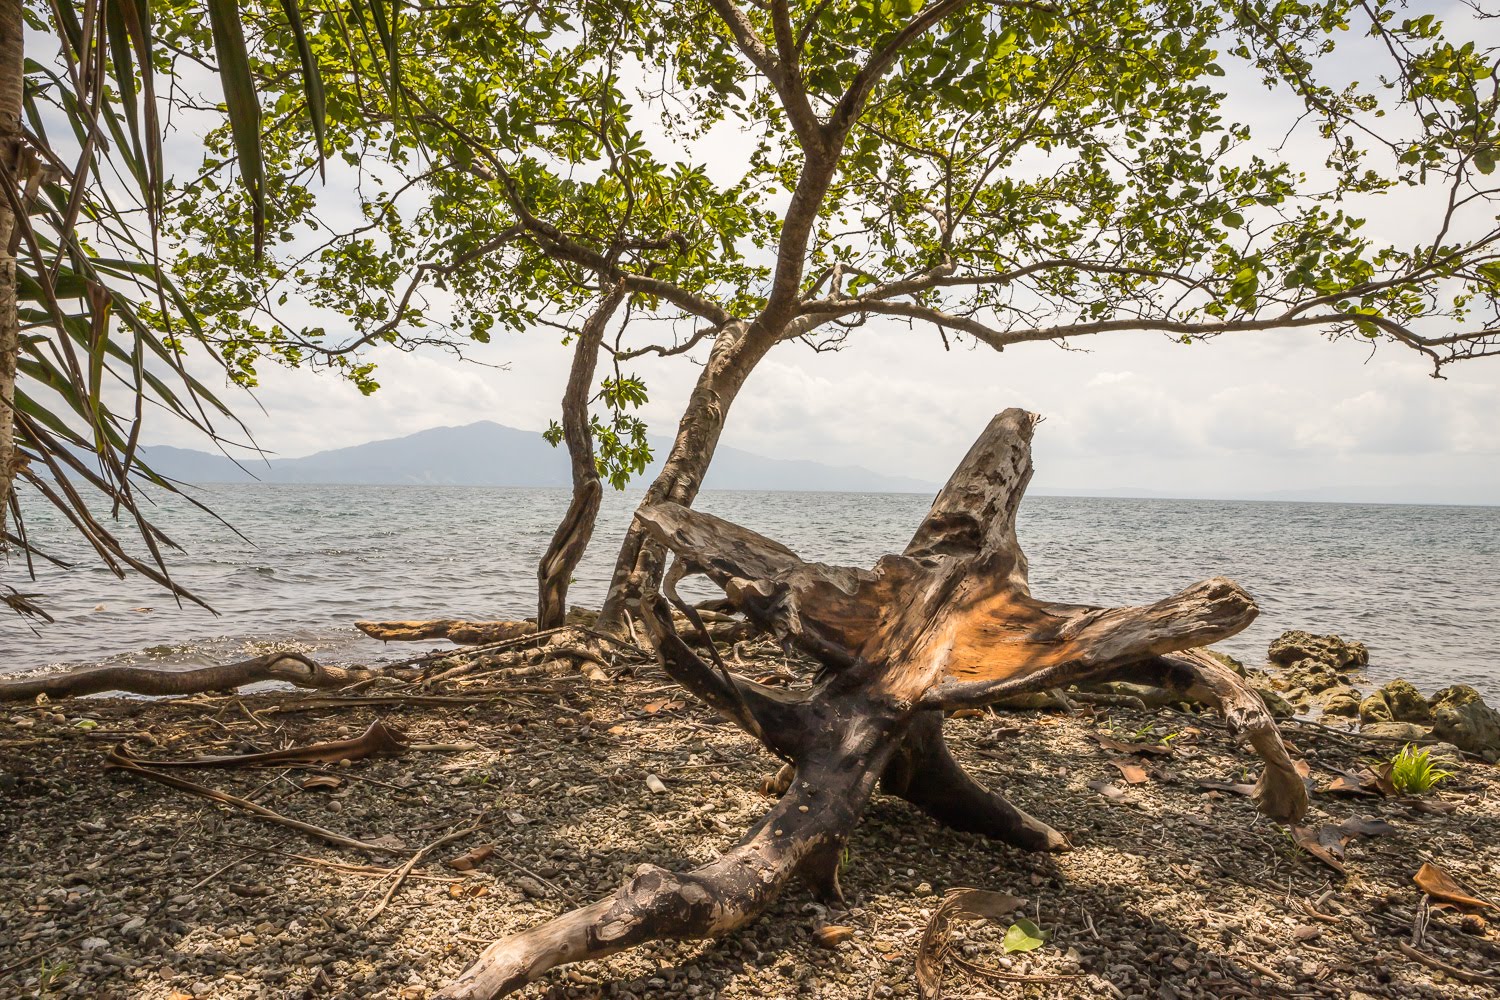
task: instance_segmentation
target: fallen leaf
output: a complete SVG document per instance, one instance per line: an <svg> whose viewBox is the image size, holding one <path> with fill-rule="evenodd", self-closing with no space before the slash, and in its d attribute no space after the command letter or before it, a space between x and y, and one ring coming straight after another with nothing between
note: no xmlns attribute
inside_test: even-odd
<svg viewBox="0 0 1500 1000"><path fill-rule="evenodd" d="M643 707L647 714L657 714L662 711L673 711L685 707L685 702L673 699L674 700L662 700L649 702Z"/></svg>
<svg viewBox="0 0 1500 1000"><path fill-rule="evenodd" d="M1424 863L1413 877L1413 881L1425 892L1434 898L1465 907L1500 909L1493 902L1468 894L1448 872L1439 866L1431 863Z"/></svg>
<svg viewBox="0 0 1500 1000"><path fill-rule="evenodd" d="M1107 798L1113 800L1120 800L1125 798L1125 793L1116 786L1106 781L1096 781L1087 782L1087 787L1098 792Z"/></svg>
<svg viewBox="0 0 1500 1000"><path fill-rule="evenodd" d="M1404 804L1419 812L1431 815L1449 815L1456 811L1459 803L1425 798L1410 798Z"/></svg>
<svg viewBox="0 0 1500 1000"><path fill-rule="evenodd" d="M1002 948L1005 954L1031 951L1044 945L1049 935L1038 928L1032 921L1024 917L1019 919L1008 928L1002 940Z"/></svg>
<svg viewBox="0 0 1500 1000"><path fill-rule="evenodd" d="M1322 928L1316 925L1299 925L1293 929L1292 935L1296 940L1303 941L1307 941L1315 939L1320 936L1322 932Z"/></svg>
<svg viewBox="0 0 1500 1000"><path fill-rule="evenodd" d="M1099 734L1095 734L1094 738L1101 748L1119 753L1127 753L1163 756L1169 756L1173 753L1170 747L1159 743L1154 744L1123 741Z"/></svg>
<svg viewBox="0 0 1500 1000"><path fill-rule="evenodd" d="M1359 796L1380 796L1375 773L1366 768L1357 771L1341 773L1319 791L1325 794Z"/></svg>
<svg viewBox="0 0 1500 1000"><path fill-rule="evenodd" d="M523 825L527 824L531 821L523 814L517 811L509 811L505 814L508 821L515 825Z"/></svg>
<svg viewBox="0 0 1500 1000"><path fill-rule="evenodd" d="M1118 769L1126 783L1132 785L1139 784L1149 781L1149 776L1145 769L1129 761L1121 759L1111 759L1110 763Z"/></svg>
<svg viewBox="0 0 1500 1000"><path fill-rule="evenodd" d="M485 885L476 883L472 884L467 884L463 882L455 882L449 886L448 895L453 899L478 898L489 894L489 887Z"/></svg>
<svg viewBox="0 0 1500 1000"><path fill-rule="evenodd" d="M372 845L394 851L400 851L405 850L406 846L405 842L401 839L391 834L386 834L366 842Z"/></svg>
<svg viewBox="0 0 1500 1000"><path fill-rule="evenodd" d="M834 948L840 943L852 937L854 933L853 927L841 925L828 925L816 929L813 936L816 943L821 947L830 949Z"/></svg>
<svg viewBox="0 0 1500 1000"><path fill-rule="evenodd" d="M446 861L447 867L459 871L471 871L491 856L496 849L492 843L477 846L469 851Z"/></svg>
<svg viewBox="0 0 1500 1000"><path fill-rule="evenodd" d="M952 922L959 919L997 919L1013 912L1025 905L1026 899L1003 893L969 888L956 888L949 891L934 911L925 928L918 947L915 969L919 990L923 1000L938 1000L942 994L943 966L951 946L950 930Z"/></svg>
<svg viewBox="0 0 1500 1000"><path fill-rule="evenodd" d="M1319 839L1319 833L1311 828L1297 825L1291 825L1290 830L1294 842L1301 848L1341 874L1347 874L1347 869L1329 850Z"/></svg>
<svg viewBox="0 0 1500 1000"><path fill-rule="evenodd" d="M344 783L342 779L331 775L313 775L303 780L300 784L300 788L304 790L332 790L341 787Z"/></svg>
<svg viewBox="0 0 1500 1000"><path fill-rule="evenodd" d="M625 734L627 732L627 728L622 725L615 725L607 730L608 734L617 736Z"/></svg>
<svg viewBox="0 0 1500 1000"><path fill-rule="evenodd" d="M1221 791L1249 797L1254 795L1256 786L1248 783L1231 783L1205 780L1201 780L1197 782L1199 788L1212 791Z"/></svg>

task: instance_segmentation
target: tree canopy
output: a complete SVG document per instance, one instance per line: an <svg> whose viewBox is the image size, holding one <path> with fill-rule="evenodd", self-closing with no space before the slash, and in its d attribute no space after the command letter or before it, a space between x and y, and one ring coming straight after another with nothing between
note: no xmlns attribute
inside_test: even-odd
<svg viewBox="0 0 1500 1000"><path fill-rule="evenodd" d="M617 280L634 294L616 356L687 349L717 336L734 319L826 348L877 316L915 321L992 346L1145 328L1192 340L1237 331L1299 326L1407 345L1437 366L1495 350L1495 96L1492 53L1471 40L1450 40L1432 15L1409 17L1397 3L973 2L648 3L354 4L348 11L308 11L305 26L326 87L327 139L358 184L358 223L342 226L323 214L333 192L316 190L300 85L283 71L296 40L275 11L247 5L268 97L267 256L257 261L243 237L251 211L246 194L225 197L220 170L232 133L211 133L207 170L172 200L171 223L190 241L174 268L247 371L258 353L335 362L369 389L373 372L352 358L362 345L489 337L572 314ZM1411 189L1430 200L1426 231L1376 234L1366 221L1377 196ZM1259 86L1294 96L1303 117L1291 136L1258 136L1241 120ZM282 310L301 297L353 327L352 339ZM395 53L399 67L376 85L338 69ZM205 41L192 3L159 14L189 41Z"/></svg>

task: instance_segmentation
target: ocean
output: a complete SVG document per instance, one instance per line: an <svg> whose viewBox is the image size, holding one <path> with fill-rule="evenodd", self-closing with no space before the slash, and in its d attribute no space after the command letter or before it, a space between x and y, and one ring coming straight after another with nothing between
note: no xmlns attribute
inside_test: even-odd
<svg viewBox="0 0 1500 1000"><path fill-rule="evenodd" d="M426 644L381 644L351 626L360 619L518 618L535 611L535 566L568 499L564 490L467 487L255 485L205 486L195 492L240 534L172 496L158 498L154 519L185 550L168 556L173 577L212 604L218 615L175 600L142 579L115 579L34 496L26 508L33 540L76 564L68 571L37 563L37 580L27 580L24 559L14 554L0 569L0 582L37 597L57 622L29 625L15 615L0 615L0 671L116 662L191 665L242 658L275 649L295 649L338 663L396 661L424 652ZM1031 562L1032 590L1044 599L1102 605L1150 602L1214 574L1232 577L1256 596L1262 613L1250 628L1217 648L1258 666L1270 640L1288 628L1337 633L1370 646L1372 680L1406 677L1426 691L1462 681L1500 702L1500 508L1031 496L1022 508L1018 534ZM902 548L932 499L924 495L710 491L696 506L781 540L809 560L863 566ZM570 594L576 604L596 607L602 599L616 550L639 493L607 494L598 531ZM684 592L711 597L712 586L700 581Z"/></svg>

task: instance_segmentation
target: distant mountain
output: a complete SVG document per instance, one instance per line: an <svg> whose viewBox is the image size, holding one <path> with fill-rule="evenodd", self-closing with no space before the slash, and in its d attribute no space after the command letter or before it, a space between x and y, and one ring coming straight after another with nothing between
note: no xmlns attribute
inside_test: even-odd
<svg viewBox="0 0 1500 1000"><path fill-rule="evenodd" d="M433 428L406 436L321 452L301 458L245 459L239 464L221 455L166 446L143 447L143 457L159 474L188 483L231 483L261 481L269 483L466 485L524 487L565 487L571 484L566 450L549 446L538 433L483 421L463 426ZM938 485L907 477L886 475L855 466L833 466L810 461L775 459L727 447L718 448L705 485L706 489L935 493ZM665 439L652 439L652 449L658 458L647 471L644 482L655 476L671 443Z"/></svg>

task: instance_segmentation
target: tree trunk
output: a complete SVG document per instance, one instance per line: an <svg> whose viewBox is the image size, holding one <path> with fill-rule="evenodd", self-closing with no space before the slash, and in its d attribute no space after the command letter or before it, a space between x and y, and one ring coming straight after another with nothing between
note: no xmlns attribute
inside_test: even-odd
<svg viewBox="0 0 1500 1000"><path fill-rule="evenodd" d="M603 336L608 322L626 293L622 284L609 291L583 325L575 345L575 353L562 400L562 431L571 462L572 498L538 566L538 628L544 630L563 626L566 616L566 600L572 574L591 540L602 497L602 486L594 456L588 405Z"/></svg>
<svg viewBox="0 0 1500 1000"><path fill-rule="evenodd" d="M20 190L15 190L0 198L0 544L2 548L14 480L20 471L21 459L15 435L14 405L19 341L17 303L15 242L16 219L12 210L10 196L20 197ZM22 144L21 119L24 84L24 26L21 0L0 0L0 161L5 164L12 179L19 178Z"/></svg>
<svg viewBox="0 0 1500 1000"><path fill-rule="evenodd" d="M246 684L270 681L284 682L300 688L337 688L382 676L414 676L416 672L321 665L298 653L273 653L234 663L181 669L122 666L94 667L0 680L0 701L30 701L41 695L56 699L114 691L156 696L183 695L237 688Z"/></svg>
<svg viewBox="0 0 1500 1000"><path fill-rule="evenodd" d="M1246 591L1218 577L1145 607L1107 609L1045 602L1031 596L1014 518L1031 473L1032 414L1010 409L995 418L957 469L902 554L884 556L871 571L806 563L785 546L738 526L667 500L642 506L636 517L655 543L671 550L687 570L706 574L751 622L818 659L823 669L811 689L769 688L699 659L673 628L665 600L655 590L654 547L642 546L642 620L668 673L685 688L752 735L792 767L777 804L732 848L708 866L677 875L648 865L611 897L489 946L440 997L476 1000L512 993L557 965L607 955L655 938L695 938L722 935L762 913L795 874L821 899L839 901L838 864L841 849L876 787L907 799L938 821L1031 850L1067 850L1067 838L966 774L942 741L942 713L953 708L988 704L1011 695L1111 677L1145 677L1203 697L1224 709L1232 731L1245 735L1267 764L1256 791L1263 812L1293 822L1307 810L1307 792L1265 707L1243 680L1195 648L1234 635L1253 620L1257 609Z"/></svg>
<svg viewBox="0 0 1500 1000"><path fill-rule="evenodd" d="M689 507L697 496L716 449L730 407L751 371L776 341L758 328L739 323L721 332L687 403L675 440L662 469L648 489L638 511L665 501ZM637 607L644 591L660 584L663 548L650 539L638 516L627 529L597 625L601 630L623 632L625 614Z"/></svg>

